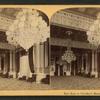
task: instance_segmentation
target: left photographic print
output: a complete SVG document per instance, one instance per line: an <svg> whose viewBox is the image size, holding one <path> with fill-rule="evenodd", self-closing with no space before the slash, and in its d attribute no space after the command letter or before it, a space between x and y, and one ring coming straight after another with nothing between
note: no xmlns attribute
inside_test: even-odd
<svg viewBox="0 0 100 100"><path fill-rule="evenodd" d="M36 9L26 8L0 8L0 90L46 90L50 89L50 81L49 66L50 50L49 41L50 33L49 20L45 13L44 13L41 11Z"/></svg>

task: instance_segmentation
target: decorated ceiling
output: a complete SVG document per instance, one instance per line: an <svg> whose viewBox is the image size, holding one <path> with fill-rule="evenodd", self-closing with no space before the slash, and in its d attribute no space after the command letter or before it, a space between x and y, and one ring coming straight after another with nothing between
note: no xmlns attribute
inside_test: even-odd
<svg viewBox="0 0 100 100"><path fill-rule="evenodd" d="M58 10L58 14L56 12L55 15L57 15L56 17L54 16L55 22L56 23L51 24L51 37L56 38L60 38L67 39L68 37L66 33L66 31L72 31L71 37L70 37L72 40L84 42L88 42L87 40L87 36L86 32L88 28L87 27L92 24L90 19L91 19L95 20L97 15L100 11L100 8L73 8L75 9L69 8L71 9L66 9L59 11ZM72 15L69 13L66 12L71 12L73 14L75 15ZM60 17L59 18L59 20L56 18ZM65 13L62 12L63 10ZM61 15L62 13L64 15ZM56 21L55 21L56 19L58 20ZM75 16L78 15L80 16ZM61 12L61 14L59 13ZM64 16L66 17L63 17ZM82 17L83 16L85 17Z"/></svg>
<svg viewBox="0 0 100 100"><path fill-rule="evenodd" d="M75 9L69 8L71 9L64 9L64 11L70 10L71 11L75 12L76 14L80 13L78 14L90 16L96 18L97 14L100 12L100 8L73 8Z"/></svg>
<svg viewBox="0 0 100 100"><path fill-rule="evenodd" d="M0 15L4 15L5 17L14 18L15 18L17 14L20 10L20 8L12 8L14 9L10 8L1 8L0 11Z"/></svg>

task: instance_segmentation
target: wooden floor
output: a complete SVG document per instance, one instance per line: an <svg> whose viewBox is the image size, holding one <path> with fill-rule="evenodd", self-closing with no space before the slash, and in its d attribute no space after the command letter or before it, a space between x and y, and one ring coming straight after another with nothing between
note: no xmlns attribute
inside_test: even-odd
<svg viewBox="0 0 100 100"><path fill-rule="evenodd" d="M100 79L99 78L95 79L97 78L89 78L77 76L68 76L70 77L66 76L61 76L63 77L59 76L61 77L57 76L53 76L55 77L51 77L51 85L52 89L58 90L59 89L66 89L64 90L71 89L100 89Z"/></svg>
<svg viewBox="0 0 100 100"><path fill-rule="evenodd" d="M46 84L37 84L34 82L28 82L24 80L20 80L11 78L10 79L8 78L4 78L0 77L0 90L47 90L51 89L50 85Z"/></svg>

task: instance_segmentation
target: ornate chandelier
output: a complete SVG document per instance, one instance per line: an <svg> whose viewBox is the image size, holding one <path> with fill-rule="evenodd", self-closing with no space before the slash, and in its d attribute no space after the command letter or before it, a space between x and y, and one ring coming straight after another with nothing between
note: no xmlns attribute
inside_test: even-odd
<svg viewBox="0 0 100 100"><path fill-rule="evenodd" d="M46 20L43 20L42 16L40 16L38 11L33 9L22 9L18 14L16 18L12 24L9 28L7 32L6 33L8 42L13 45L16 46L20 45L23 48L27 51L33 44L34 46L34 43L38 43L46 41L47 38L50 37L50 29L46 22L44 21Z"/></svg>
<svg viewBox="0 0 100 100"><path fill-rule="evenodd" d="M16 19L9 28L6 33L7 37L7 41L11 44L17 47L19 46L26 50L26 55L25 55L21 57L20 58L20 70L18 74L18 77L26 76L27 77L32 77L32 73L30 69L29 64L28 52L29 48L31 48L34 44L39 45L40 42L45 42L48 37L49 39L50 35L50 30L49 26L48 26L46 21L42 18L43 17L39 15L39 11L32 9L22 9L18 14L16 17Z"/></svg>
<svg viewBox="0 0 100 100"><path fill-rule="evenodd" d="M70 63L71 63L71 62L76 60L76 57L73 52L69 47L65 52L63 56L62 55L62 60L67 62Z"/></svg>
<svg viewBox="0 0 100 100"><path fill-rule="evenodd" d="M97 16L97 20L95 20L93 24L92 24L87 32L88 40L91 44L93 48L93 49L97 49L99 47L100 43L100 12Z"/></svg>
<svg viewBox="0 0 100 100"><path fill-rule="evenodd" d="M62 60L67 62L70 63L71 63L71 62L76 60L76 57L71 49L71 39L68 39L68 45L67 49L63 55L62 58ZM68 35L69 36L73 33L69 31L66 32Z"/></svg>

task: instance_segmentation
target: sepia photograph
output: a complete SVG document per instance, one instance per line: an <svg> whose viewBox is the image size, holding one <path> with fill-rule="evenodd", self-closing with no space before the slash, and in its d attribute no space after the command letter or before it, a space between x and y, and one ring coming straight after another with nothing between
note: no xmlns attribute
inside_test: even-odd
<svg viewBox="0 0 100 100"><path fill-rule="evenodd" d="M1 7L0 10L0 92L2 96L3 92L10 95L15 93L17 96L17 93L21 94L30 95L78 95L84 94L82 95L95 94L97 93L100 94L100 36L100 7L79 7L77 6L73 7L67 6L57 6L59 7L52 6L48 6L51 8L41 6L25 7Z"/></svg>
<svg viewBox="0 0 100 100"><path fill-rule="evenodd" d="M49 57L49 39L50 35L49 20L47 16L43 12L36 9L26 8L0 8L0 90L43 90L48 89L50 88L50 84Z"/></svg>
<svg viewBox="0 0 100 100"><path fill-rule="evenodd" d="M100 8L84 7L85 8L79 7L75 7L77 8L69 8L63 9L58 11L53 14L50 20L50 38L51 54L50 52L51 57L50 69L51 83L51 87L56 90L85 90L100 89L100 32Z"/></svg>

